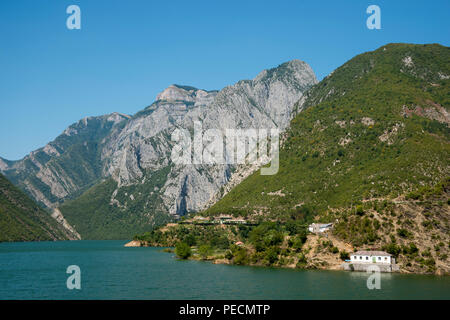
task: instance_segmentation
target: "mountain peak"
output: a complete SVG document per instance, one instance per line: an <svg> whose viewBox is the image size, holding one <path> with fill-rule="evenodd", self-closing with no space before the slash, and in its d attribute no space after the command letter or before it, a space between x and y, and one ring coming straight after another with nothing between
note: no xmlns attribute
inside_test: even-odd
<svg viewBox="0 0 450 320"><path fill-rule="evenodd" d="M172 84L157 95L156 101L182 101L195 102L197 97L203 97L209 93L216 90L210 91L200 89L190 86L184 85Z"/></svg>
<svg viewBox="0 0 450 320"><path fill-rule="evenodd" d="M105 115L107 121L112 121L110 122L118 123L126 119L130 119L132 117L129 115L118 112L114 112L107 115Z"/></svg>
<svg viewBox="0 0 450 320"><path fill-rule="evenodd" d="M156 100L175 101L179 100L186 101L193 101L193 95L197 90L196 88L185 86L183 86L172 84L157 95Z"/></svg>
<svg viewBox="0 0 450 320"><path fill-rule="evenodd" d="M277 80L296 79L296 83L299 79L302 84L304 79L306 83L317 83L316 77L313 71L309 65L305 62L298 59L294 59L283 63L274 68L266 69L259 73L254 79L255 82Z"/></svg>
<svg viewBox="0 0 450 320"><path fill-rule="evenodd" d="M307 63L303 61L298 59L293 59L292 60L282 63L279 67L285 66L292 67L303 66Z"/></svg>

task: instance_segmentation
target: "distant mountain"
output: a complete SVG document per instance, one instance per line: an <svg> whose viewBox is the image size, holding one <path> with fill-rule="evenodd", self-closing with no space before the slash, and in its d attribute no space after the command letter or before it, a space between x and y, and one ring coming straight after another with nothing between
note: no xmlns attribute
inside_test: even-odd
<svg viewBox="0 0 450 320"><path fill-rule="evenodd" d="M60 224L32 200L10 182L0 173L0 241L34 241L78 239L77 233L70 232Z"/></svg>
<svg viewBox="0 0 450 320"><path fill-rule="evenodd" d="M194 121L200 121L204 129L219 129L268 128L285 129L295 112L292 107L317 80L311 68L303 61L293 60L275 68L262 71L254 80L244 80L218 91L207 91L188 86L172 85L159 94L153 104L131 117L115 114L99 117L87 118L70 127L52 143L17 162L0 161L0 168L5 175L44 205L53 208L60 206L60 211L70 224L85 238L128 238L135 234L172 219L174 215L183 215L189 212L201 210L230 178L235 165L175 165L170 159L172 147L171 134L177 128L193 131Z"/></svg>
<svg viewBox="0 0 450 320"><path fill-rule="evenodd" d="M53 141L49 143L44 147L32 152L21 160L17 161L8 161L0 158L0 170L8 179L24 190L38 202L47 207L52 208L56 207L59 203L68 198L75 197L102 177L102 170L101 151L104 140L114 129L120 126L131 117L118 113L94 117L87 117L70 126Z"/></svg>

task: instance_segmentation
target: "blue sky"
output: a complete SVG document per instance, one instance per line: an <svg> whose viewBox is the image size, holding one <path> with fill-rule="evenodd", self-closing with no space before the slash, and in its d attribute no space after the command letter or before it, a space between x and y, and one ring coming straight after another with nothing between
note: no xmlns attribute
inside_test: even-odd
<svg viewBox="0 0 450 320"><path fill-rule="evenodd" d="M219 1L85 0L81 1L49 0L1 0L0 8L0 157L12 160L18 159L51 141L70 124L86 116L99 115L114 112L133 114L152 103L157 93L173 83L189 85L205 89L220 89L241 79L251 79L261 71L295 58L308 62L320 79L357 54L375 49L389 42L438 43L448 46L450 38L450 1L355 1L244 1ZM376 3L381 9L381 30L369 30L366 26L366 7ZM73 3L81 8L81 30L68 30L66 26L66 8Z"/></svg>

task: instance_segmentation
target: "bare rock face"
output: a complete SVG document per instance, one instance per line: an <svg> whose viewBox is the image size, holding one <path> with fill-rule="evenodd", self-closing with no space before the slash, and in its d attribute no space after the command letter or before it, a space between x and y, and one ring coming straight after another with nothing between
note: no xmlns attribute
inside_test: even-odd
<svg viewBox="0 0 450 320"><path fill-rule="evenodd" d="M125 244L124 247L142 247L143 245L144 244L140 241L135 240L131 241Z"/></svg>
<svg viewBox="0 0 450 320"><path fill-rule="evenodd" d="M106 164L104 174L113 176L119 183L119 187L142 182L148 170L154 171L171 165L170 156L173 144L170 137L174 129L179 128L193 130L194 121L200 121L203 129L218 129L223 133L225 129L272 128L286 129L292 117L293 107L307 89L317 82L314 73L307 64L298 60L293 60L276 68L262 71L255 79L241 81L218 92L200 90L190 87L171 85L157 96L157 101L127 122L116 139L110 141L103 150L102 158ZM201 210L228 181L231 177L232 165L177 165L173 165L163 188L158 191L163 201L165 209L172 214L182 215L186 213Z"/></svg>
<svg viewBox="0 0 450 320"><path fill-rule="evenodd" d="M65 230L68 238L70 240L79 240L82 238L81 237L77 231L68 223L58 208L54 209L52 214L51 217L55 219Z"/></svg>
<svg viewBox="0 0 450 320"><path fill-rule="evenodd" d="M87 117L72 125L46 146L31 153L22 160L12 162L0 159L0 171L44 206L55 208L66 199L72 198L103 179L112 178L117 182L117 189L109 196L111 203L125 210L138 198L144 204L138 209L151 219L152 212L156 211L177 215L200 210L210 203L214 196L230 179L235 166L230 164L212 165L199 164L191 165L175 165L171 160L171 151L174 144L170 137L176 128L193 131L194 122L200 121L203 130L217 129L223 132L227 129L266 128L277 128L284 131L293 116L295 102L304 100L302 94L318 81L309 65L299 60L293 60L275 68L263 71L252 80L244 80L218 91L207 91L187 86L171 85L160 93L153 104L131 117L118 113L97 117ZM127 203L120 203L119 199L124 199L125 188L134 187L134 194L126 195ZM297 105L296 112L302 109ZM158 184L153 185L158 178Z"/></svg>

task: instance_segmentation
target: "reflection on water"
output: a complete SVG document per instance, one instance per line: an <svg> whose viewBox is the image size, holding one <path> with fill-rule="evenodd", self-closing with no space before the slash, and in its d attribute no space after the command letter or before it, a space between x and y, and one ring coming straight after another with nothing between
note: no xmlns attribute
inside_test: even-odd
<svg viewBox="0 0 450 320"><path fill-rule="evenodd" d="M360 281L367 280L372 273L366 272L348 272L350 276L351 279L355 279L356 281ZM388 281L392 279L392 274L390 273L381 273L379 274L381 281Z"/></svg>

